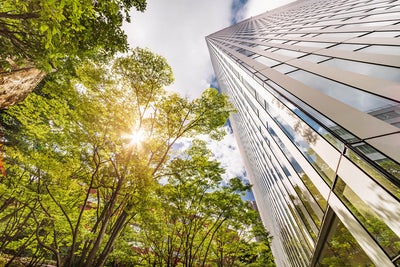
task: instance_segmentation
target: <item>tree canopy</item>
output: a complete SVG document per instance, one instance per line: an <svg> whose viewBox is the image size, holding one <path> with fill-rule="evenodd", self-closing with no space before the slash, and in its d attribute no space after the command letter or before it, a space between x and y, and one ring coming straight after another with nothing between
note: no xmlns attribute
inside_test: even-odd
<svg viewBox="0 0 400 267"><path fill-rule="evenodd" d="M32 0L28 1L16 0L3 0L0 4L0 68L10 69L9 59L18 62L28 61L33 63L38 67L47 71L71 64L77 60L89 57L102 57L114 54L118 51L127 51L128 47L126 36L121 28L124 20L130 22L129 11L132 7L139 11L144 11L146 7L146 0Z"/></svg>
<svg viewBox="0 0 400 267"><path fill-rule="evenodd" d="M268 266L268 264L259 264L266 258L259 253L260 246L265 245L261 240L263 236L269 245L269 236L262 225L257 212L251 208L248 202L242 200L241 195L250 189L250 185L244 185L239 178L232 178L226 185L222 184L222 175L224 171L216 160L210 160L211 153L206 149L206 142L195 140L190 148L171 160L164 171L165 184L161 184L156 188L151 207L147 212L141 213L135 225L137 229L136 248L145 248L135 251L138 257L132 259L129 265L136 265L145 263L149 266L247 266ZM259 243L254 239L261 238ZM268 262L273 265L273 260Z"/></svg>
<svg viewBox="0 0 400 267"><path fill-rule="evenodd" d="M151 240L143 240L143 233L155 233L156 223L166 219L163 229L173 229L188 237L175 240L172 245L187 244L181 248L185 253L187 266L194 266L199 260L206 261L215 256L215 238L230 232L239 221L253 223L254 215L252 220L246 219L249 209L236 193L248 189L235 178L227 187L217 190L223 171L217 163L208 159L210 155L200 143L193 141L192 149L182 154L177 154L176 144L179 138L207 134L217 139L222 136L221 127L226 121L233 108L224 96L215 89L206 89L199 99L189 100L165 91L163 87L173 82L172 72L165 59L145 49L136 48L125 56L106 62L84 61L76 70L76 77L57 72L48 75L26 100L1 112L1 121L3 138L4 164L7 174L0 177L0 252L13 256L7 262L14 262L18 259L30 259L24 265L34 265L51 260L58 266L101 266L112 263L108 258L126 250L132 253L133 243L142 240L145 249L151 246L154 252L163 244L151 244ZM134 234L133 227L137 225L143 229L140 235ZM187 231L186 220L191 221L192 231ZM157 234L170 234L174 232L163 231ZM168 179L167 185L159 182ZM238 234L233 234L230 238L237 238ZM164 252L163 257L172 257Z"/></svg>

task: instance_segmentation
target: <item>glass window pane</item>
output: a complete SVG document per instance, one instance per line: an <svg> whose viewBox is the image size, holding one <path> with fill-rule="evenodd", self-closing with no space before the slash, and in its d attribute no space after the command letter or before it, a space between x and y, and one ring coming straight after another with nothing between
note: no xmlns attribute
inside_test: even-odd
<svg viewBox="0 0 400 267"><path fill-rule="evenodd" d="M341 43L343 44L339 44L331 48L333 49L337 49L341 50L352 51L357 50L366 46L366 45L350 44L345 44Z"/></svg>
<svg viewBox="0 0 400 267"><path fill-rule="evenodd" d="M295 51L287 50L283 49L279 49L273 52L276 53L281 54L283 55L296 58L304 55L304 53Z"/></svg>
<svg viewBox="0 0 400 267"><path fill-rule="evenodd" d="M400 46L394 46L376 45L373 45L369 46L359 50L361 52L373 53L382 54L395 55L399 55L400 53Z"/></svg>
<svg viewBox="0 0 400 267"><path fill-rule="evenodd" d="M398 68L391 67L366 63L335 58L323 62L322 64L327 65L344 70L361 74L374 77L392 81L396 82L400 82L400 69Z"/></svg>
<svg viewBox="0 0 400 267"><path fill-rule="evenodd" d="M383 187L393 194L396 198L400 199L400 189L390 181L381 173L355 152L350 149L347 149L345 155L349 159L359 167L363 170L378 183ZM382 163L382 167L388 170L395 170L392 172L398 172L400 173L398 164L392 161L385 163L389 165L386 168L384 160ZM396 168L390 168L390 166L396 166Z"/></svg>
<svg viewBox="0 0 400 267"><path fill-rule="evenodd" d="M324 246L319 260L316 266L342 267L349 266L361 266L365 267L370 266L375 266L368 257L355 239L346 228L340 220L336 218L335 222L333 224L327 241Z"/></svg>
<svg viewBox="0 0 400 267"><path fill-rule="evenodd" d="M302 70L298 70L287 74L287 75L325 94L338 100L363 112L373 113L377 110L390 107L395 108L400 106L397 102L386 99L382 97L371 94L346 85L339 83L317 75Z"/></svg>
<svg viewBox="0 0 400 267"><path fill-rule="evenodd" d="M296 43L296 47L297 45L299 46L314 47L321 48L325 48L333 44L329 43L324 43L314 42L302 41L298 43Z"/></svg>
<svg viewBox="0 0 400 267"><path fill-rule="evenodd" d="M388 254L391 258L397 255L400 251L400 239L378 216L371 208L345 184L343 180L338 177L338 179L334 189L334 191L342 201L359 221L366 229L370 234L381 246Z"/></svg>
<svg viewBox="0 0 400 267"><path fill-rule="evenodd" d="M280 63L281 62L276 61L266 57L262 56L255 58L256 61L268 67L271 67Z"/></svg>
<svg viewBox="0 0 400 267"><path fill-rule="evenodd" d="M334 33L322 33L317 36L318 37L331 37L335 38L340 37L352 38L357 37L363 34L362 32L336 32Z"/></svg>
<svg viewBox="0 0 400 267"><path fill-rule="evenodd" d="M330 59L327 57L318 55L314 55L310 54L312 55L308 55L301 58L299 59L303 60L312 61L310 62L318 63L325 60Z"/></svg>
<svg viewBox="0 0 400 267"><path fill-rule="evenodd" d="M281 64L279 65L274 67L274 69L284 74L285 74L292 71L297 70L297 68L290 66L286 64Z"/></svg>
<svg viewBox="0 0 400 267"><path fill-rule="evenodd" d="M309 118L303 118L304 121L308 122L312 120L321 124L325 129L329 129L339 138L349 143L359 142L360 140L338 125L317 111L289 93L281 87L275 83L269 80L263 86L276 96L278 94L273 92L275 91L270 89L269 90L270 86L283 95L292 103L296 105L306 112L309 116ZM343 149L342 144L340 144L336 141L332 142L333 136L330 136L327 140L341 151ZM316 127L310 124L314 129L322 127ZM296 114L300 112L293 110ZM297 114L301 117L303 115ZM326 134L320 133L324 136ZM300 113L304 114L303 112Z"/></svg>

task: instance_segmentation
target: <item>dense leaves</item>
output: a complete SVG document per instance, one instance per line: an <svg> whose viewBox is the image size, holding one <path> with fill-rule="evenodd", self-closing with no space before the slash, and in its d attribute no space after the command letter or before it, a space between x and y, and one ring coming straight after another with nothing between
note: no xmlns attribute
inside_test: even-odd
<svg viewBox="0 0 400 267"><path fill-rule="evenodd" d="M192 147L176 158L170 161L163 174L167 184L157 186L150 211L141 214L136 222L137 236L136 250L137 254L136 263L132 257L130 264L133 265L145 262L149 266L247 266L252 263L256 266L269 266L265 264L258 264L262 261L269 261L273 265L271 258L265 260L265 255L261 255L259 249L264 244L269 244L269 238L259 219L257 212L250 207L249 203L242 200L241 195L251 188L241 183L240 178L232 178L228 184L223 186L221 175L224 171L215 160L210 160L210 153L205 147L205 143L200 141L194 141ZM256 241L255 238L261 238L262 236L266 238L265 243Z"/></svg>
<svg viewBox="0 0 400 267"><path fill-rule="evenodd" d="M10 255L9 263L28 258L32 265L51 260L59 266L101 266L113 262L123 254L129 261L138 256L133 253L134 242L142 242L138 249L151 249L151 253L140 253L141 261L157 264L171 263L183 260L188 267L207 262L213 258L216 262L214 238L243 228L243 224L254 224L254 216L237 193L249 189L234 178L229 185L219 189L222 170L217 163L208 159L210 155L198 142L193 142L193 148L184 154L179 154L176 145L181 136L194 138L197 134L210 134L217 138L221 136L220 128L225 122L232 108L224 96L213 89L206 89L199 99L190 100L165 92L163 87L173 82L172 71L163 58L144 49L135 49L125 56L106 63L86 61L77 69L75 78L52 72L25 101L1 112L4 158L7 175L1 177L0 196L0 252ZM149 234L159 237L158 241L164 240L166 234L173 237L175 232L182 236L171 241L169 252L165 252L163 243L153 243L142 235ZM180 243L184 258L178 260L173 252ZM135 225L142 230L139 235L133 230ZM240 234L231 234L235 240ZM153 258L157 250L159 258ZM113 260L107 261L111 253Z"/></svg>
<svg viewBox="0 0 400 267"><path fill-rule="evenodd" d="M31 61L37 66L47 71L70 64L78 59L95 56L102 57L113 54L118 51L127 51L127 41L126 36L121 27L124 20L130 21L128 11L133 7L140 11L144 11L146 7L146 0L32 0L28 1L18 0L3 0L0 4L0 66L6 69L10 66L7 58L16 61Z"/></svg>

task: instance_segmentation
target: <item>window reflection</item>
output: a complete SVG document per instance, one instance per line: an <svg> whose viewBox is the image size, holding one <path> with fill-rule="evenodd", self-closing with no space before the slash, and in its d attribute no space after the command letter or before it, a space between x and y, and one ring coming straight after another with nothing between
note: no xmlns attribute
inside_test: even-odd
<svg viewBox="0 0 400 267"><path fill-rule="evenodd" d="M326 61L322 63L333 67L353 72L365 75L383 79L392 81L396 82L400 82L400 74L399 76L400 70L397 68L389 67L385 66L366 63L335 58Z"/></svg>
<svg viewBox="0 0 400 267"><path fill-rule="evenodd" d="M321 48L325 48L333 44L329 43L327 43L313 42L303 41L299 41L301 42L296 43L296 47L297 45L301 46L312 47Z"/></svg>
<svg viewBox="0 0 400 267"><path fill-rule="evenodd" d="M325 244L318 262L315 266L344 267L361 266L365 267L370 266L375 266L368 257L355 239L350 233L339 219L336 216L332 225L330 231L327 241Z"/></svg>
<svg viewBox="0 0 400 267"><path fill-rule="evenodd" d="M339 83L317 75L302 70L298 70L287 74L287 75L305 84L310 87L315 89L346 104L355 108L363 112L367 112L372 113L380 109L393 107L394 108L400 106L397 102L386 99L382 97L371 94L346 85Z"/></svg>
<svg viewBox="0 0 400 267"><path fill-rule="evenodd" d="M305 56L300 59L305 60L312 62L317 63L318 63L323 61L329 59L329 57L317 55L311 54L306 56Z"/></svg>
<svg viewBox="0 0 400 267"><path fill-rule="evenodd" d="M268 79L264 85L268 90L276 96L278 94L273 92L275 90L286 97L290 102L296 105L307 113L300 112L303 114L309 114L310 116L304 115L308 118L303 118L307 123L314 120L327 129L329 129L336 134L338 133L336 136L345 141L349 143L359 142L359 139L340 126L335 123L319 112L313 108L307 105L303 102L297 98L290 94L284 89L275 83ZM330 135L328 141L336 147L341 151L343 147L341 141L337 140L334 136ZM317 129L312 125L317 125L315 123L310 124L315 130L319 132L322 127L317 127ZM274 90L269 89L271 86ZM321 135L325 137L325 134L321 134ZM294 110L297 115L298 112Z"/></svg>
<svg viewBox="0 0 400 267"><path fill-rule="evenodd" d="M279 50L275 50L274 53L282 54L283 55L296 58L304 55L304 53L300 52L294 51L283 49L277 49Z"/></svg>
<svg viewBox="0 0 400 267"><path fill-rule="evenodd" d="M371 208L345 184L343 180L339 176L334 189L334 191L343 202L366 229L371 235L381 246L387 252L390 257L393 257L399 254L400 250L400 239L378 216Z"/></svg>
<svg viewBox="0 0 400 267"><path fill-rule="evenodd" d="M285 74L292 71L297 70L297 68L291 66L286 64L281 64L279 65L274 67L274 69L284 74Z"/></svg>
<svg viewBox="0 0 400 267"><path fill-rule="evenodd" d="M281 149L284 153L295 170L298 174L302 181L321 208L323 210L325 210L327 205L326 201L307 175L283 143L276 134L273 129L269 127L268 130L270 134Z"/></svg>
<svg viewBox="0 0 400 267"><path fill-rule="evenodd" d="M394 55L399 55L400 53L400 46L394 46L376 45L371 45L360 50L358 50L362 52L373 53L381 54Z"/></svg>
<svg viewBox="0 0 400 267"><path fill-rule="evenodd" d="M342 43L337 45L336 45L331 49L335 49L351 51L357 50L366 46L367 45L351 44Z"/></svg>
<svg viewBox="0 0 400 267"><path fill-rule="evenodd" d="M269 58L262 56L258 56L260 57L255 58L256 61L264 65L269 67L279 64L280 62L273 60Z"/></svg>
<svg viewBox="0 0 400 267"><path fill-rule="evenodd" d="M349 159L363 170L370 176L378 183L390 192L397 198L400 199L400 189L389 180L380 172L355 152L350 149L347 149L345 154ZM369 152L365 154L372 158L372 156L376 157L377 153L379 155L377 163L383 168L390 173L394 174L399 180L400 172L400 165L397 163L387 158L383 155L378 152L370 146L362 142L362 145L358 145L357 151L362 153Z"/></svg>
<svg viewBox="0 0 400 267"><path fill-rule="evenodd" d="M318 216L316 214L311 206L309 202L306 198L303 192L299 186L295 184L294 188L299 198L309 214L318 228L320 228L321 224L321 218ZM314 237L313 235L313 237L315 241L316 236Z"/></svg>

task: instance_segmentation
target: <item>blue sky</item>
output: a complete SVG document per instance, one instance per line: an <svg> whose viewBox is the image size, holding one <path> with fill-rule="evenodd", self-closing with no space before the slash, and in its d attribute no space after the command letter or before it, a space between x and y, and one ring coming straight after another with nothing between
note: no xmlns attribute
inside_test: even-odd
<svg viewBox="0 0 400 267"><path fill-rule="evenodd" d="M205 36L229 26L236 22L259 14L294 0L170 0L166 1L160 0L147 0L147 10L143 13L131 12L132 24L124 24L124 29L128 36L128 41L131 47L146 47L166 58L173 70L176 82L167 88L191 99L200 96L201 92L213 83L214 74L205 40ZM245 172L243 165L233 134L229 133L221 142L209 141L209 147L226 171L225 179L238 176L243 176Z"/></svg>
<svg viewBox="0 0 400 267"><path fill-rule="evenodd" d="M251 16L257 15L275 7L288 3L293 0L177 0L148 0L147 10L143 13L132 12L132 23L124 25L131 47L147 47L165 57L173 69L175 76L175 83L169 88L189 97L198 97L205 88L209 87L212 80L213 71L204 37L208 35L229 26L236 21L240 21Z"/></svg>
<svg viewBox="0 0 400 267"><path fill-rule="evenodd" d="M231 24L234 24L238 22L243 19L242 15L244 10L244 8L248 0L232 0L231 9Z"/></svg>

